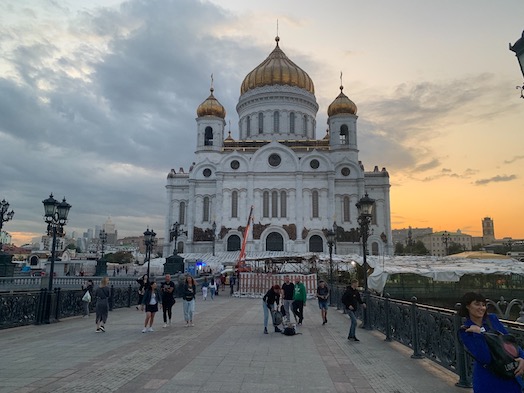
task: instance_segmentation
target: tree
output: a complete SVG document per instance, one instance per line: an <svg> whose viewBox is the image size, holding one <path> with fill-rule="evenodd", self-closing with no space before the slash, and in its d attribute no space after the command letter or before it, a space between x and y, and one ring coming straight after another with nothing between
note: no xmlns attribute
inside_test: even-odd
<svg viewBox="0 0 524 393"><path fill-rule="evenodd" d="M131 252L122 251L118 251L118 252L106 254L105 253L104 258L107 262L112 263L125 264L132 263L133 261L133 257L131 253Z"/></svg>
<svg viewBox="0 0 524 393"><path fill-rule="evenodd" d="M404 251L405 252L403 244L401 242L397 242L395 245L395 252L394 250L395 255L404 255Z"/></svg>
<svg viewBox="0 0 524 393"><path fill-rule="evenodd" d="M456 254L460 253L464 251L463 246L457 243L453 242L452 241L448 248L447 253L448 251L448 255Z"/></svg>
<svg viewBox="0 0 524 393"><path fill-rule="evenodd" d="M430 253L429 252L424 244L421 240L418 240L412 245L413 255L419 255L419 256L423 255L427 255Z"/></svg>

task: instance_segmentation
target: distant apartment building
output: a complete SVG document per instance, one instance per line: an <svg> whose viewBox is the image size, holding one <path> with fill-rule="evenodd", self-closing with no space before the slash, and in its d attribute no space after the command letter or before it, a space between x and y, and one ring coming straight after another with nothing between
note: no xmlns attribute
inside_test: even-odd
<svg viewBox="0 0 524 393"><path fill-rule="evenodd" d="M117 239L118 235L117 234L116 225L112 222L110 218L109 217L105 223L104 222L103 229L107 235L107 244L111 245L115 245L117 243Z"/></svg>
<svg viewBox="0 0 524 393"><path fill-rule="evenodd" d="M440 231L425 236L420 239L428 250L432 256L444 256L448 255L448 251L452 245L459 245L462 251L468 251L472 249L472 235L463 234L459 229L455 232Z"/></svg>
<svg viewBox="0 0 524 393"><path fill-rule="evenodd" d="M392 230L392 239L394 245L400 243L405 246L409 244L409 238L413 243L425 236L433 233L433 229L429 227L425 228L414 228L408 227L410 228L396 229Z"/></svg>

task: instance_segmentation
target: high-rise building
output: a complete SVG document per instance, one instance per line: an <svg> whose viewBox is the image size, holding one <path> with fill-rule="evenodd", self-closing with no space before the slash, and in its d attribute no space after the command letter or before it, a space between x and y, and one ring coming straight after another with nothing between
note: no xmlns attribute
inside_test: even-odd
<svg viewBox="0 0 524 393"><path fill-rule="evenodd" d="M173 168L167 177L167 212L165 230L166 235L174 223L178 222L182 231L177 248L189 252L238 251L245 241L249 251L327 252L327 232L336 226L337 253L361 253L357 204L366 193L376 201L369 240L369 252L373 254L393 253L390 216L389 174L385 168L366 171L359 157L357 138L357 106L345 93L342 85L338 95L327 108L328 130L320 139L316 138L317 127L316 116L319 106L316 100L313 81L307 73L287 57L281 48L277 36L275 48L264 61L245 76L240 88L240 96L236 109L239 119L235 138L230 130L226 134L226 110L216 98L213 86L207 99L197 108L195 160L187 172L182 167L176 172ZM248 222L248 217L252 218L252 229L245 240L243 230ZM164 255L170 255L173 248L172 241L164 244Z"/></svg>

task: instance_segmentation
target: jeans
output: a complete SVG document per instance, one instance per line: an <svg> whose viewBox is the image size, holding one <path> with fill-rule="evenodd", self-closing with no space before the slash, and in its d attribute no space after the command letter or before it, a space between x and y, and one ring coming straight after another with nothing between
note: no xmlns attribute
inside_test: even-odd
<svg viewBox="0 0 524 393"><path fill-rule="evenodd" d="M271 310L267 305L267 304L263 299L262 303L263 307L264 319L264 327L267 328L268 324L268 320L270 311L273 310L274 306L272 306Z"/></svg>
<svg viewBox="0 0 524 393"><path fill-rule="evenodd" d="M89 316L90 312L89 313L90 302L83 301L84 313L83 315L85 316Z"/></svg>
<svg viewBox="0 0 524 393"><path fill-rule="evenodd" d="M195 301L194 299L190 301L184 300L183 301L183 305L184 317L186 322L191 321L193 320L193 316L195 309Z"/></svg>
<svg viewBox="0 0 524 393"><path fill-rule="evenodd" d="M283 302L284 309L286 313L286 317L289 322L291 321L290 317L291 319L290 307L293 301L293 300L289 299L291 300L284 299Z"/></svg>
<svg viewBox="0 0 524 393"><path fill-rule="evenodd" d="M215 291L215 289L211 287L210 290L210 295L212 300L214 299Z"/></svg>
<svg viewBox="0 0 524 393"><path fill-rule="evenodd" d="M356 318L354 310L349 310L348 308L347 312L351 322L350 323L350 327L348 337L355 337L357 324L357 318Z"/></svg>

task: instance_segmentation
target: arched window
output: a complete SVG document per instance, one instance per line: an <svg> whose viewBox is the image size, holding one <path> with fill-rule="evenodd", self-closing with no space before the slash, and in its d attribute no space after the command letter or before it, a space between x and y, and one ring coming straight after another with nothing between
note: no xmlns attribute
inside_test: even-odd
<svg viewBox="0 0 524 393"><path fill-rule="evenodd" d="M262 133L263 133L264 124L263 123L264 121L263 114L261 111L258 115L258 130L259 134Z"/></svg>
<svg viewBox="0 0 524 393"><path fill-rule="evenodd" d="M233 191L231 197L231 217L233 218L237 218L238 216L238 193L237 191Z"/></svg>
<svg viewBox="0 0 524 393"><path fill-rule="evenodd" d="M183 253L184 251L184 243L183 241L179 241L177 245L177 253Z"/></svg>
<svg viewBox="0 0 524 393"><path fill-rule="evenodd" d="M179 221L178 219L179 224L186 224L185 219L185 214L186 206L185 202L180 202L179 209Z"/></svg>
<svg viewBox="0 0 524 393"><path fill-rule="evenodd" d="M278 217L278 193L277 191L273 191L271 197L271 216L274 217Z"/></svg>
<svg viewBox="0 0 524 393"><path fill-rule="evenodd" d="M306 134L307 132L308 119L307 115L304 115L303 118L303 133Z"/></svg>
<svg viewBox="0 0 524 393"><path fill-rule="evenodd" d="M279 126L280 120L280 116L279 111L275 111L273 115L274 128L274 132L277 133L279 132L280 124Z"/></svg>
<svg viewBox="0 0 524 393"><path fill-rule="evenodd" d="M210 211L210 204L209 197L204 197L203 202L203 222L207 222L209 221Z"/></svg>
<svg viewBox="0 0 524 393"><path fill-rule="evenodd" d="M282 235L276 232L272 232L267 236L266 241L266 251L284 251L284 243Z"/></svg>
<svg viewBox="0 0 524 393"><path fill-rule="evenodd" d="M280 210L281 208L280 216L285 218L286 216L287 218L287 196L286 191L281 191L280 196Z"/></svg>
<svg viewBox="0 0 524 393"><path fill-rule="evenodd" d="M309 240L309 252L322 252L324 251L323 246L323 238L317 235L313 235Z"/></svg>
<svg viewBox="0 0 524 393"><path fill-rule="evenodd" d="M343 221L345 222L349 222L350 220L350 200L349 196L345 196L343 200Z"/></svg>
<svg viewBox="0 0 524 393"><path fill-rule="evenodd" d="M231 235L227 240L227 251L240 251L241 249L241 240L239 236L235 235Z"/></svg>
<svg viewBox="0 0 524 393"><path fill-rule="evenodd" d="M343 124L340 129L340 144L345 145L345 144L349 144L349 133L347 125Z"/></svg>
<svg viewBox="0 0 524 393"><path fill-rule="evenodd" d="M207 146L212 146L213 144L213 129L209 126L205 128L204 145Z"/></svg>
<svg viewBox="0 0 524 393"><path fill-rule="evenodd" d="M371 245L371 255L379 255L379 246L377 242L373 242Z"/></svg>
<svg viewBox="0 0 524 393"><path fill-rule="evenodd" d="M269 216L269 193L268 191L264 191L263 194L263 211L262 216L266 218L270 217Z"/></svg>
<svg viewBox="0 0 524 393"><path fill-rule="evenodd" d="M319 216L319 199L318 190L317 192L316 190L312 192L312 217L314 218L318 218Z"/></svg>
<svg viewBox="0 0 524 393"><path fill-rule="evenodd" d="M251 120L250 116L247 116L246 119L246 135L248 138L251 134Z"/></svg>
<svg viewBox="0 0 524 393"><path fill-rule="evenodd" d="M289 120L290 122L289 126L290 132L291 133L295 133L295 113L291 111Z"/></svg>

